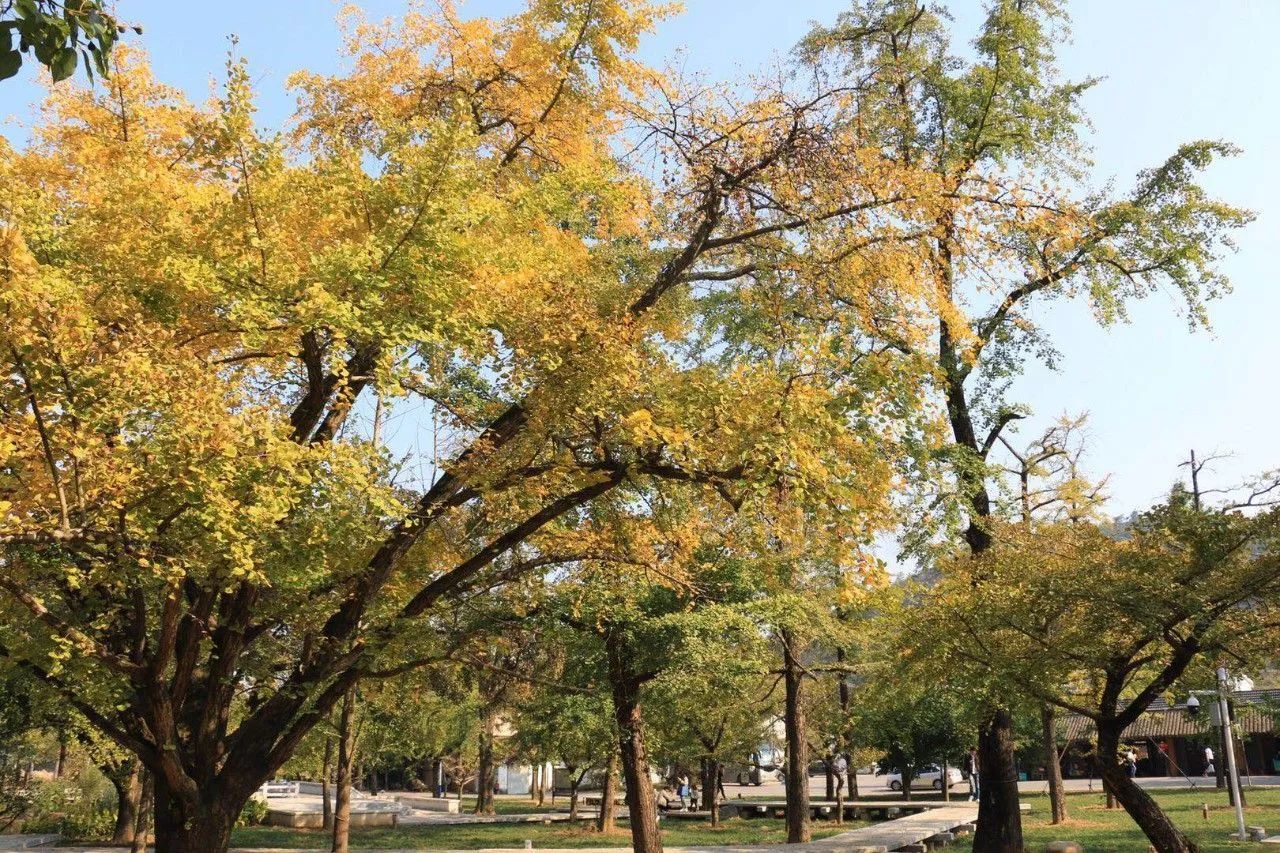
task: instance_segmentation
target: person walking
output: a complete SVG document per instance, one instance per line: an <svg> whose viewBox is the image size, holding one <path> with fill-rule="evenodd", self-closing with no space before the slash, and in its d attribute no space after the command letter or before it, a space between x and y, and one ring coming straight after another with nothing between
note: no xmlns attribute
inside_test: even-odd
<svg viewBox="0 0 1280 853"><path fill-rule="evenodd" d="M844 786L848 767L848 763L843 754L837 754L832 763L832 770L835 777L835 792L837 797L841 796Z"/></svg>
<svg viewBox="0 0 1280 853"><path fill-rule="evenodd" d="M1212 775L1216 775L1216 769L1214 763L1214 753L1211 747L1206 745L1204 749L1205 768L1202 775L1205 777Z"/></svg>
<svg viewBox="0 0 1280 853"><path fill-rule="evenodd" d="M687 775L680 773L677 778L676 783L676 789L682 811L688 808L686 799L689 795L689 780Z"/></svg>
<svg viewBox="0 0 1280 853"><path fill-rule="evenodd" d="M1127 774L1131 780L1136 777L1138 768L1136 752L1130 747L1125 750L1124 758Z"/></svg>
<svg viewBox="0 0 1280 853"><path fill-rule="evenodd" d="M979 764L977 747L971 747L969 751L964 758L962 770L969 784L971 801L978 801L980 797Z"/></svg>

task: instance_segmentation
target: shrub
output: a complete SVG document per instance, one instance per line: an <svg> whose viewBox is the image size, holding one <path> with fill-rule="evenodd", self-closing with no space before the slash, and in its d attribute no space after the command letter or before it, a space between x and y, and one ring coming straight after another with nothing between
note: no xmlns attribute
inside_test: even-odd
<svg viewBox="0 0 1280 853"><path fill-rule="evenodd" d="M69 840L100 841L109 838L114 830L115 810L114 792L94 768L81 773L75 779L54 779L34 784L31 791L31 802L24 824L24 831L35 833L56 833Z"/></svg>
<svg viewBox="0 0 1280 853"><path fill-rule="evenodd" d="M31 791L25 788L8 788L0 787L0 833L6 832L29 811L33 801L33 796Z"/></svg>
<svg viewBox="0 0 1280 853"><path fill-rule="evenodd" d="M265 801L254 796L245 805L237 820L237 826L252 826L261 824L267 819L268 807Z"/></svg>
<svg viewBox="0 0 1280 853"><path fill-rule="evenodd" d="M113 811L99 809L92 812L73 812L62 816L55 830L62 836L64 841L103 841L110 838L114 830L115 816Z"/></svg>

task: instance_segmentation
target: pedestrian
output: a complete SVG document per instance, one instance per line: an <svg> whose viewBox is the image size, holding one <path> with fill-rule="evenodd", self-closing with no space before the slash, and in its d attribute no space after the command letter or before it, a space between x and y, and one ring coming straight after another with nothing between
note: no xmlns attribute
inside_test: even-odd
<svg viewBox="0 0 1280 853"><path fill-rule="evenodd" d="M1204 778L1212 775L1216 775L1216 769L1214 763L1214 753L1211 747L1206 745L1204 749L1205 768L1203 774Z"/></svg>
<svg viewBox="0 0 1280 853"><path fill-rule="evenodd" d="M686 799L689 794L689 779L684 773L680 773L677 778L676 783L676 789L682 810L687 808L687 803Z"/></svg>
<svg viewBox="0 0 1280 853"><path fill-rule="evenodd" d="M1137 774L1137 756L1135 751L1131 747L1126 749L1124 756L1124 760L1128 777L1131 779L1135 778Z"/></svg>
<svg viewBox="0 0 1280 853"><path fill-rule="evenodd" d="M839 797L844 788L845 778L848 768L848 763L845 757L841 754L837 754L832 763L832 768L835 779L835 789L837 797Z"/></svg>
<svg viewBox="0 0 1280 853"><path fill-rule="evenodd" d="M980 797L980 783L979 778L980 768L977 748L972 746L964 758L962 771L969 784L971 801L978 801Z"/></svg>
<svg viewBox="0 0 1280 853"><path fill-rule="evenodd" d="M724 787L724 770L723 765L718 765L717 768L716 778L717 792L721 800L727 799Z"/></svg>

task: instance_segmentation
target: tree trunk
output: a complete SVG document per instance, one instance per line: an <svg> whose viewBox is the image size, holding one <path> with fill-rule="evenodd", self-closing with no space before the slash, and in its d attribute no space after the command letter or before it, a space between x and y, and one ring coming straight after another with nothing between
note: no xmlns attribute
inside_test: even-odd
<svg viewBox="0 0 1280 853"><path fill-rule="evenodd" d="M65 775L67 758L68 746L65 737L59 737L59 747L55 769L55 778L61 778Z"/></svg>
<svg viewBox="0 0 1280 853"><path fill-rule="evenodd" d="M537 799L539 807L545 806L545 797L548 784L548 777L553 776L553 771L549 770L545 757L540 761Z"/></svg>
<svg viewBox="0 0 1280 853"><path fill-rule="evenodd" d="M136 828L142 797L142 784L140 762L135 758L131 758L110 773L109 777L116 791L118 800L115 824L111 840L111 844L122 845L131 844L136 834Z"/></svg>
<svg viewBox="0 0 1280 853"><path fill-rule="evenodd" d="M1230 791L1230 787L1226 782L1226 773L1228 765L1225 743L1225 731L1219 726L1216 730L1218 734L1218 739L1215 763L1214 761L1216 788L1220 790L1227 788L1229 800L1234 805L1233 798Z"/></svg>
<svg viewBox="0 0 1280 853"><path fill-rule="evenodd" d="M322 826L325 831L331 832L333 828L333 809L331 785L333 738L327 736L325 740L325 747L322 765L321 783L322 791Z"/></svg>
<svg viewBox="0 0 1280 853"><path fill-rule="evenodd" d="M1115 759L1120 747L1121 727L1098 725L1098 750L1104 782L1129 815L1144 833L1157 853L1198 853L1199 848L1174 826L1152 797L1131 779L1126 771Z"/></svg>
<svg viewBox="0 0 1280 853"><path fill-rule="evenodd" d="M476 785L477 795L474 813L478 815L494 814L494 809L492 785L494 770L494 741L492 731L492 722L487 712L482 715L481 723L482 727L479 740L479 758Z"/></svg>
<svg viewBox="0 0 1280 853"><path fill-rule="evenodd" d="M649 774L649 763L644 740L643 716L639 700L641 681L629 669L626 651L618 637L611 633L606 636L612 697L619 738L620 754L626 786L626 798L634 853L659 853L663 850L657 815L656 800Z"/></svg>
<svg viewBox="0 0 1280 853"><path fill-rule="evenodd" d="M611 832L615 829L616 824L615 820L616 806L614 801L616 797L616 781L619 760L617 748L611 750L606 769L601 794L601 804L596 823L597 830L602 833Z"/></svg>
<svg viewBox="0 0 1280 853"><path fill-rule="evenodd" d="M149 770L143 769L141 773L142 777L139 804L136 816L131 848L132 853L145 853L148 840L148 835L151 831L149 812L153 815L157 815L157 794L154 784L154 778ZM168 838L162 838L158 821L157 821L155 839L157 850L164 844L168 844ZM177 850L178 846L174 844L172 849Z"/></svg>
<svg viewBox="0 0 1280 853"><path fill-rule="evenodd" d="M1248 808L1247 794L1244 781L1241 777L1241 768L1247 768L1247 754L1244 748L1244 742L1240 739L1233 739L1236 749L1236 784L1235 788L1239 794L1241 808ZM1231 799L1231 804L1235 806L1234 799Z"/></svg>
<svg viewBox="0 0 1280 853"><path fill-rule="evenodd" d="M803 672L796 647L796 639L790 631L784 630L779 633L783 648L785 692L784 725L787 745L786 784L786 818L788 843L808 843L811 839L810 814L807 771L808 753L805 731L806 726L803 702Z"/></svg>
<svg viewBox="0 0 1280 853"><path fill-rule="evenodd" d="M1042 707L1042 733L1045 764L1051 810L1051 823L1055 825L1067 820L1065 795L1061 767L1058 755L1056 725L1056 711L1054 707L1047 704Z"/></svg>
<svg viewBox="0 0 1280 853"><path fill-rule="evenodd" d="M836 803L836 822L838 825L843 824L844 820L845 786L845 780L842 778L837 778Z"/></svg>
<svg viewBox="0 0 1280 853"><path fill-rule="evenodd" d="M570 772L570 800L569 819L571 824L575 824L578 818L579 790L580 781L582 777L571 769Z"/></svg>
<svg viewBox="0 0 1280 853"><path fill-rule="evenodd" d="M530 790L529 792L531 801L537 802L541 776L543 768L541 764L531 764Z"/></svg>
<svg viewBox="0 0 1280 853"><path fill-rule="evenodd" d="M942 772L940 780L942 794L944 802L950 802L950 798L951 788L949 776L949 765L947 761L943 761L942 766Z"/></svg>
<svg viewBox="0 0 1280 853"><path fill-rule="evenodd" d="M1013 752L1012 720L1008 709L997 710L979 731L979 775L980 781L979 814L973 847L975 853L1024 853L1016 769Z"/></svg>
<svg viewBox="0 0 1280 853"><path fill-rule="evenodd" d="M825 800L832 803L836 798L836 780L833 765L834 758L830 756L824 760L825 783Z"/></svg>
<svg viewBox="0 0 1280 853"><path fill-rule="evenodd" d="M149 773L144 779L143 806L140 810L139 828L135 836L134 851L140 853L145 849L147 799L148 779L154 792L152 804L156 853L225 853L230 843L230 836L236 820L251 791L242 796L232 795L224 791L201 791L199 802L188 802L169 789L162 776Z"/></svg>
<svg viewBox="0 0 1280 853"><path fill-rule="evenodd" d="M356 699L354 683L345 692L340 718L339 729L336 804L333 817L332 853L348 853L352 785L355 760L356 742L354 719Z"/></svg>
<svg viewBox="0 0 1280 853"><path fill-rule="evenodd" d="M856 769L853 762L847 735L847 729L850 704L850 692L847 674L841 670L839 674L838 692L842 731L838 745L840 752L846 763L847 791L849 798L856 800L859 796L856 775ZM845 663L846 655L844 648L839 646L836 650L837 663Z"/></svg>
<svg viewBox="0 0 1280 853"><path fill-rule="evenodd" d="M719 800L718 781L721 770L721 765L719 761L713 758L703 758L702 788L703 792L702 805L705 810L709 811L711 824L713 828L719 827L720 823L719 814Z"/></svg>
<svg viewBox="0 0 1280 853"><path fill-rule="evenodd" d="M915 769L914 765L906 765L901 770L902 789L901 793L904 800L911 801L912 783L914 781Z"/></svg>

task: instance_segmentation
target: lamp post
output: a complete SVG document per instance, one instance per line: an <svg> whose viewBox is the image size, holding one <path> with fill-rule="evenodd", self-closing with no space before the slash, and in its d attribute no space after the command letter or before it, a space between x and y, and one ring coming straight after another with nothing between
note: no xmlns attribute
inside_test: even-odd
<svg viewBox="0 0 1280 853"><path fill-rule="evenodd" d="M1230 689L1227 669L1220 666L1217 670L1218 686L1218 699L1227 755L1229 780L1234 801L1238 828L1238 840L1244 842L1247 838L1244 815L1237 771L1232 729L1227 696Z"/></svg>
<svg viewBox="0 0 1280 853"><path fill-rule="evenodd" d="M1214 691L1193 691L1188 697L1186 704L1187 713L1193 717L1197 716L1200 708L1200 702L1194 693L1215 697L1215 703L1211 708L1211 725L1221 725L1231 795L1236 813L1239 840L1243 841L1247 839L1242 800L1239 785L1228 699L1232 687L1226 667L1219 667L1216 672L1218 689Z"/></svg>

